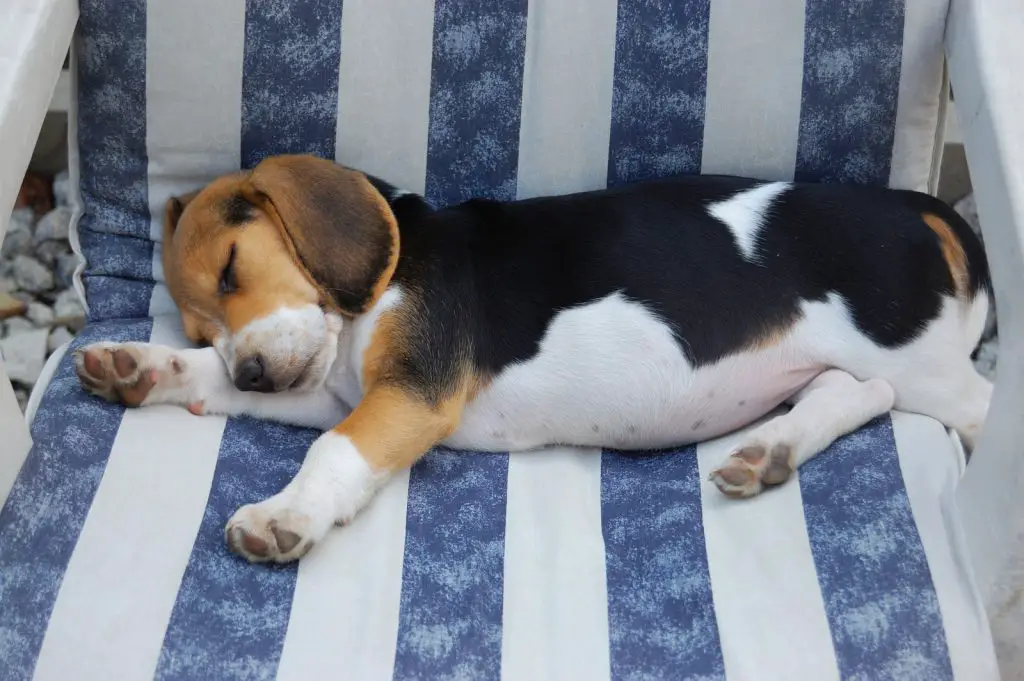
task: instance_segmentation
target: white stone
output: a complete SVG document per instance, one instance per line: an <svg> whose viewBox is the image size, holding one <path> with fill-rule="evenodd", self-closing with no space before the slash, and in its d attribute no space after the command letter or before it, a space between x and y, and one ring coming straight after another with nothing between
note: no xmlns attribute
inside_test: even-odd
<svg viewBox="0 0 1024 681"><path fill-rule="evenodd" d="M48 327L54 322L54 311L48 306L39 302L33 302L28 305L28 309L25 316L34 324L39 327Z"/></svg>
<svg viewBox="0 0 1024 681"><path fill-rule="evenodd" d="M66 207L70 205L70 182L68 170L63 170L55 175L52 188L54 198L54 202L56 206Z"/></svg>
<svg viewBox="0 0 1024 681"><path fill-rule="evenodd" d="M62 327L57 327L51 332L47 342L47 355L51 354L56 351L59 347L73 340L74 336L67 328L60 326Z"/></svg>
<svg viewBox="0 0 1024 681"><path fill-rule="evenodd" d="M33 239L36 244L49 240L67 240L69 235L69 229L71 218L71 209L65 206L55 208L40 219L36 226Z"/></svg>
<svg viewBox="0 0 1024 681"><path fill-rule="evenodd" d="M14 231L24 231L30 233L32 232L32 227L35 221L35 216L33 210L27 207L13 209L8 225L8 235Z"/></svg>
<svg viewBox="0 0 1024 681"><path fill-rule="evenodd" d="M50 269L54 269L61 257L64 257L71 253L71 248L69 243L65 240L48 240L37 245L34 252L34 256L41 262Z"/></svg>
<svg viewBox="0 0 1024 681"><path fill-rule="evenodd" d="M30 208L20 208L12 211L6 234L0 247L0 257L9 259L21 254L30 252L32 229L34 214Z"/></svg>
<svg viewBox="0 0 1024 681"><path fill-rule="evenodd" d="M21 229L17 229L8 231L0 248L0 257L7 258L12 258L16 256L29 253L31 250L32 237L29 231Z"/></svg>
<svg viewBox="0 0 1024 681"><path fill-rule="evenodd" d="M54 285L54 278L52 273L36 259L23 255L19 255L14 259L13 268L14 279L20 288L28 292L37 293L52 289Z"/></svg>
<svg viewBox="0 0 1024 681"><path fill-rule="evenodd" d="M53 306L55 315L58 320L65 320L84 316L85 312L77 293L72 287L61 292L56 298Z"/></svg>
<svg viewBox="0 0 1024 681"><path fill-rule="evenodd" d="M27 386L34 385L42 370L45 362L48 336L48 331L43 329L36 329L20 333L0 340L0 352L3 356L6 370L11 380Z"/></svg>
<svg viewBox="0 0 1024 681"><path fill-rule="evenodd" d="M4 331L2 335L8 336L12 336L34 330L35 327L30 320L22 316L7 319L4 325Z"/></svg>

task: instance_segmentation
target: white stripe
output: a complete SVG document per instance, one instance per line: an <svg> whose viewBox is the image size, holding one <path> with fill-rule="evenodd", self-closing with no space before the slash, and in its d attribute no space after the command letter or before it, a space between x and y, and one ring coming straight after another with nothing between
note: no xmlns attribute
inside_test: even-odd
<svg viewBox="0 0 1024 681"><path fill-rule="evenodd" d="M223 417L195 417L180 407L156 406L126 411L102 479L69 562L50 620L33 678L37 680L132 681L153 678L165 632L206 505L225 421ZM154 322L152 341L180 345L184 338L165 317Z"/></svg>
<svg viewBox="0 0 1024 681"><path fill-rule="evenodd" d="M947 95L943 82L943 36L949 0L906 0L902 56L894 139L889 182L892 187L935 192L937 187L938 168L936 146L941 147L941 134L944 130L944 116L940 116L943 100Z"/></svg>
<svg viewBox="0 0 1024 681"><path fill-rule="evenodd" d="M61 361L71 345L70 341L63 344L54 351L46 361L42 370L33 388L25 409L25 419L28 424L32 424L40 403L45 392L58 369ZM0 491L9 489L0 482ZM3 493L0 493L0 507L4 501Z"/></svg>
<svg viewBox="0 0 1024 681"><path fill-rule="evenodd" d="M604 548L601 523L601 450L559 448L510 454L508 470L503 605L502 680L529 681L580 679L597 681L610 678L609 642Z"/></svg>
<svg viewBox="0 0 1024 681"><path fill-rule="evenodd" d="M32 442L28 426L20 422L22 417L2 359L0 361L0 425L3 429L3 450L0 456L0 509L4 505L32 446ZM35 409L32 404L32 398L38 403L39 397L45 390L45 385L37 381L28 406L32 411L26 414L26 423L30 425ZM13 425L3 424L8 419L19 422ZM52 378L52 374L46 377L47 382Z"/></svg>
<svg viewBox="0 0 1024 681"><path fill-rule="evenodd" d="M180 407L156 406L126 410L98 489L66 571L43 643L34 679L129 680L153 678L165 632L207 502L225 422L223 417L195 417ZM205 0L180 0L174 3L152 3L147 10L147 141L151 235L161 238L164 201L171 195L196 188L216 175L237 169L240 156L240 107L245 5L237 3L208 4ZM155 318L150 342L181 346L187 345L176 316ZM169 311L167 292L158 286L151 300L150 313ZM154 254L154 275L161 276L158 248ZM191 38L187 49L182 49L181 35Z"/></svg>
<svg viewBox="0 0 1024 681"><path fill-rule="evenodd" d="M832 640L807 533L798 478L794 478L778 488L746 501L725 498L707 478L740 442L743 434L735 434L698 446L704 530L714 602L727 678L731 681L760 681L802 679L821 681L839 678Z"/></svg>
<svg viewBox="0 0 1024 681"><path fill-rule="evenodd" d="M956 518L955 491L964 467L951 439L942 425L927 417L896 412L891 415L902 475L919 535L924 549L940 609L954 678L965 681L998 680L999 674L991 642L989 622L971 573L969 558Z"/></svg>
<svg viewBox="0 0 1024 681"><path fill-rule="evenodd" d="M336 160L340 163L375 175L396 186L422 194L425 188L433 35L434 2L399 0L345 0L342 15L336 150Z"/></svg>
<svg viewBox="0 0 1024 681"><path fill-rule="evenodd" d="M393 677L401 594L409 473L408 469L395 477L349 526L333 529L321 543L300 562L287 633L277 674L277 681L305 681L311 679L347 678L363 681L389 681Z"/></svg>
<svg viewBox="0 0 1024 681"><path fill-rule="evenodd" d="M712 0L710 11L707 80L702 165L703 174L724 173L771 180L789 180L793 178L797 151L803 76L804 2L792 0Z"/></svg>
<svg viewBox="0 0 1024 681"><path fill-rule="evenodd" d="M169 197L197 189L216 177L237 170L240 162L242 65L244 52L244 3L209 3L204 0L181 0L173 3L155 3L147 6L147 136L149 203L151 214L151 236L155 242L153 272L155 281L163 282L161 254L164 208ZM175 314L175 309L164 285L158 284L151 299L150 315ZM187 46L182 43L182 36L188 36Z"/></svg>
<svg viewBox="0 0 1024 681"><path fill-rule="evenodd" d="M528 7L518 166L518 198L602 188L606 186L613 82L617 2L613 0L564 0L557 2L530 1Z"/></svg>

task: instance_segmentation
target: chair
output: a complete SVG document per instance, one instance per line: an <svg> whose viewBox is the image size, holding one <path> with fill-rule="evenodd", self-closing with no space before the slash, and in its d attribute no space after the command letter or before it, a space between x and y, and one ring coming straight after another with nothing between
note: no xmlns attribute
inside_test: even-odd
<svg viewBox="0 0 1024 681"><path fill-rule="evenodd" d="M1003 342L995 398L980 445L968 465L955 437L927 417L895 412L838 441L780 489L742 504L725 500L704 479L737 436L654 455L560 448L529 454L489 455L437 450L389 484L353 525L336 531L296 567L251 566L226 551L222 526L238 506L276 492L296 471L315 432L242 418L198 417L169 406L126 411L84 394L65 351L53 355L33 395L25 428L5 376L0 376L0 679L545 679L999 679L989 621L1004 622L1020 557L1024 369L1018 349L1024 336L1024 88L1014 65L1024 64L1024 10L1012 0L810 0L304 0L21 0L0 24L0 237L67 47L72 44L71 170L75 209L74 245L84 259L76 284L89 308L89 322L70 348L103 339L186 345L159 266L162 206L167 197L275 153L308 151L378 175L443 205L474 196L509 198L581 190L674 173L718 173L935 190L950 73L995 281ZM1024 673L1008 656L1001 661L1005 679Z"/></svg>

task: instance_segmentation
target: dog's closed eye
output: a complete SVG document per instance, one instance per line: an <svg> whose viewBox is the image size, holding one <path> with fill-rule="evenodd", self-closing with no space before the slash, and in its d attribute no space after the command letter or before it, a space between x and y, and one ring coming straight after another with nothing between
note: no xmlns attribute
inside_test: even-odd
<svg viewBox="0 0 1024 681"><path fill-rule="evenodd" d="M221 272L219 283L219 295L224 296L233 293L238 289L234 265L236 256L236 247L233 243L230 248L228 259Z"/></svg>

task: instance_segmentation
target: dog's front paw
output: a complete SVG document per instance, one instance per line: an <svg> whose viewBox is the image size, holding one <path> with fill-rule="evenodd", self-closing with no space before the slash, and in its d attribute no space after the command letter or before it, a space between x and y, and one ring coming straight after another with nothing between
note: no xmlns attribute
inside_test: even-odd
<svg viewBox="0 0 1024 681"><path fill-rule="evenodd" d="M135 407L147 402L172 401L171 396L185 385L185 366L170 348L146 343L95 343L79 349L73 354L76 372L82 385L87 391L108 401Z"/></svg>
<svg viewBox="0 0 1024 681"><path fill-rule="evenodd" d="M722 493L730 497L742 498L757 495L767 486L779 485L787 481L795 469L795 460L792 446L783 442L768 444L759 442L743 445L732 453L720 467L711 473L710 478Z"/></svg>
<svg viewBox="0 0 1024 681"><path fill-rule="evenodd" d="M231 550L252 562L270 562L287 563L302 558L326 533L333 522L321 522L311 514L299 511L277 496L266 501L241 507L230 519L225 530L226 542Z"/></svg>

